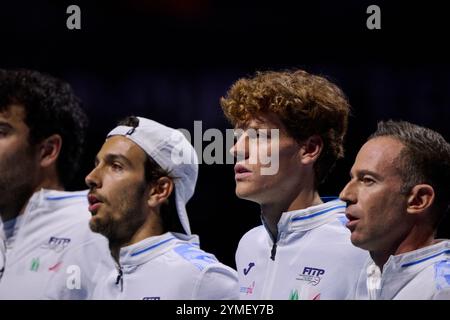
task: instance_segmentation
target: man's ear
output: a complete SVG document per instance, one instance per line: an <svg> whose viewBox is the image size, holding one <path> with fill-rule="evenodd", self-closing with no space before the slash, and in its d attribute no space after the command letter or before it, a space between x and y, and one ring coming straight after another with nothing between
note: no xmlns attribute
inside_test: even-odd
<svg viewBox="0 0 450 320"><path fill-rule="evenodd" d="M151 207L157 207L164 203L168 199L171 194L173 190L174 186L172 179L166 176L160 178L155 182L153 184L150 190L148 201L148 205Z"/></svg>
<svg viewBox="0 0 450 320"><path fill-rule="evenodd" d="M62 137L58 134L54 134L44 139L39 145L39 149L40 163L42 167L48 167L54 163L55 163L60 153L62 146Z"/></svg>
<svg viewBox="0 0 450 320"><path fill-rule="evenodd" d="M409 195L407 199L407 212L410 214L420 214L424 212L427 208L431 207L434 202L435 197L435 193L433 187L427 184L420 184L414 186L411 190Z"/></svg>
<svg viewBox="0 0 450 320"><path fill-rule="evenodd" d="M301 164L308 165L315 163L320 155L321 152L323 148L323 142L322 138L318 135L313 135L308 138L304 141L302 146L300 149Z"/></svg>

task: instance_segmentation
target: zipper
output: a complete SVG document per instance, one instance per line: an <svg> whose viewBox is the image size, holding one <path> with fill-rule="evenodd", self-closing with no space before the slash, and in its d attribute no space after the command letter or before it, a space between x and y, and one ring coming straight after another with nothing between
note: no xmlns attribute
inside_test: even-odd
<svg viewBox="0 0 450 320"><path fill-rule="evenodd" d="M280 238L280 232L277 232L277 236L276 239L270 230L267 226L264 220L264 218L262 218L263 225L271 238L273 243L270 255L270 259L275 262L275 258L277 249L277 243Z"/></svg>
<svg viewBox="0 0 450 320"><path fill-rule="evenodd" d="M1 280L5 271L6 259L6 241L1 238L0 239L0 280ZM0 224L0 228L2 227Z"/></svg>
<svg viewBox="0 0 450 320"><path fill-rule="evenodd" d="M271 238L273 242L273 243L271 251L270 258L272 261L275 261L275 258L277 250L277 244L280 238L281 234L280 232L277 233L277 237L276 238L269 232Z"/></svg>
<svg viewBox="0 0 450 320"><path fill-rule="evenodd" d="M121 266L119 266L118 269L118 276L117 276L115 284L118 285L119 285L120 282L120 291L123 292L123 272Z"/></svg>
<svg viewBox="0 0 450 320"><path fill-rule="evenodd" d="M4 241L5 240L0 239L0 247L1 245L0 252L0 281L1 281L3 274L5 270L6 260L6 245Z"/></svg>
<svg viewBox="0 0 450 320"><path fill-rule="evenodd" d="M278 260L275 260L277 249L277 244L281 236L281 233L278 233L276 240L271 233L269 233L273 241L272 250L271 248L270 258L265 278L266 279L265 284L261 293L261 299L272 299L273 287L275 282L275 278L277 274L278 264Z"/></svg>
<svg viewBox="0 0 450 320"><path fill-rule="evenodd" d="M275 261L276 252L277 248L277 242L274 242L273 246L272 246L270 259L274 261Z"/></svg>
<svg viewBox="0 0 450 320"><path fill-rule="evenodd" d="M275 261L276 254L277 250L277 244L281 236L280 232L277 233L277 237L274 237L270 230L265 223L262 217L263 224L271 239L273 243L270 253L270 259L268 263L266 272L265 277L264 285L262 289L260 298L264 300L268 299L272 299L272 289L274 285L275 280L275 276L277 273L277 261Z"/></svg>

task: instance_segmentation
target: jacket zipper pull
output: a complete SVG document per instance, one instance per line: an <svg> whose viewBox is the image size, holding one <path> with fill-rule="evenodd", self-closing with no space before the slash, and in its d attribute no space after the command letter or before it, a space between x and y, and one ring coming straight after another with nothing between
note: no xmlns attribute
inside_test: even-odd
<svg viewBox="0 0 450 320"><path fill-rule="evenodd" d="M116 277L116 283L114 284L118 285L120 282L121 287L121 291L123 291L123 272L121 268L122 267L119 267L117 279Z"/></svg>
<svg viewBox="0 0 450 320"><path fill-rule="evenodd" d="M270 259L274 261L275 259L276 252L277 246L276 242L275 242L272 247L271 252L271 254Z"/></svg>
<svg viewBox="0 0 450 320"><path fill-rule="evenodd" d="M0 252L0 279L1 279L5 270L6 260L6 241L2 240L0 240L0 247L1 245Z"/></svg>

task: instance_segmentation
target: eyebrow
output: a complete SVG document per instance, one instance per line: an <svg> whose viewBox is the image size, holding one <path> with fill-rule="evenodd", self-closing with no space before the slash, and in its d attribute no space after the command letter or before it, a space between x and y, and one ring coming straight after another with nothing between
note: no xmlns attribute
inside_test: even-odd
<svg viewBox="0 0 450 320"><path fill-rule="evenodd" d="M254 122L256 123L251 123L246 126L245 129L245 130L249 129L260 130L271 130L276 129L281 130L280 128L275 126L272 124L269 125L269 124L261 122Z"/></svg>
<svg viewBox="0 0 450 320"><path fill-rule="evenodd" d="M105 157L105 161L109 163L111 163L115 161L119 161L123 162L127 165L131 167L132 167L132 164L130 160L124 156L119 154L107 154ZM99 160L97 155L95 159L96 162L100 161Z"/></svg>
<svg viewBox="0 0 450 320"><path fill-rule="evenodd" d="M265 123L261 121L254 119L253 120L240 122L235 124L233 129L235 130L239 129L244 130L250 129L248 128L255 129L260 129L261 126L265 125Z"/></svg>
<svg viewBox="0 0 450 320"><path fill-rule="evenodd" d="M251 125L250 125L246 128L249 129L249 128L252 129L258 130L263 129L269 130L271 129L275 129L273 128L269 128L271 127L263 124L253 124Z"/></svg>
<svg viewBox="0 0 450 320"><path fill-rule="evenodd" d="M382 179L383 181L383 177L379 174L369 170L359 170L356 172L356 176L361 176L368 175L372 176L376 179L381 181ZM352 178L352 174L350 170L350 175Z"/></svg>

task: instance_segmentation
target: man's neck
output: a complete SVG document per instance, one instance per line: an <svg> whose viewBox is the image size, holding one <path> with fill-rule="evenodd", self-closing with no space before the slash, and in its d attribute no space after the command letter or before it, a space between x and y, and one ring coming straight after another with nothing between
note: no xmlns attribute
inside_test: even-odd
<svg viewBox="0 0 450 320"><path fill-rule="evenodd" d="M110 240L109 245L112 256L119 265L120 253L120 249L124 247L132 245L150 237L162 235L164 231L162 224L158 216L154 214L150 214L148 219L134 232L131 235L126 241L120 241L115 242Z"/></svg>
<svg viewBox="0 0 450 320"><path fill-rule="evenodd" d="M65 189L62 183L57 179L48 178L44 178L42 182L35 188L35 192L36 192L42 189L55 190L64 191Z"/></svg>
<svg viewBox="0 0 450 320"><path fill-rule="evenodd" d="M273 203L261 204L261 213L263 217L264 221L272 236L276 239L278 235L278 230L277 225L280 219L283 212L305 209L306 208L323 203L317 191L317 190L303 190L293 199L286 199L283 201L278 201Z"/></svg>
<svg viewBox="0 0 450 320"><path fill-rule="evenodd" d="M371 258L382 271L385 264L391 255L398 255L417 250L431 245L436 243L435 236L435 230L431 227L419 226L415 225L412 229L407 236L393 244L391 247L383 250L375 251L370 251Z"/></svg>
<svg viewBox="0 0 450 320"><path fill-rule="evenodd" d="M35 187L36 188L30 189L17 190L12 193L7 204L2 208L0 208L0 216L3 221L7 221L13 219L22 214L23 214L28 203L28 202L34 193L42 189L59 190L64 190L64 187L58 181L54 181L47 179Z"/></svg>
<svg viewBox="0 0 450 320"><path fill-rule="evenodd" d="M32 193L28 193L26 194L16 195L15 197L11 197L8 205L7 205L2 208L0 208L0 216L2 221L5 222L14 219L23 213L28 203L28 201L32 195Z"/></svg>

